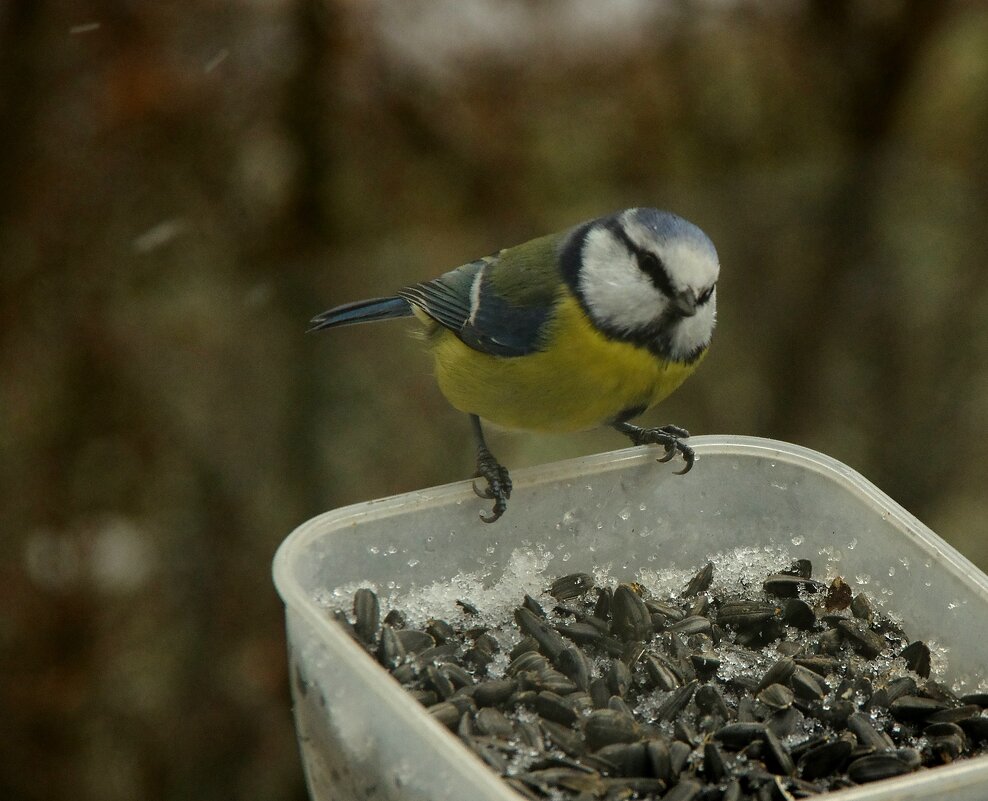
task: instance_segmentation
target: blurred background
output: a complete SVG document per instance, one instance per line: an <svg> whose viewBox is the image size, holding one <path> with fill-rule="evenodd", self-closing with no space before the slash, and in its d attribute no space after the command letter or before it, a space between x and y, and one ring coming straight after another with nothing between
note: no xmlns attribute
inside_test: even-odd
<svg viewBox="0 0 988 801"><path fill-rule="evenodd" d="M474 468L468 421L445 404L407 321L306 336L307 319L333 304L384 293L494 250L625 206L651 205L674 210L705 228L721 252L720 323L703 369L647 421L678 423L697 433L753 434L789 440L830 454L861 471L982 567L988 566L986 468L988 464L988 247L988 4L958 0L676 0L444 0L415 3L399 0L5 0L0 7L0 779L3 799L242 799L302 801L305 792L291 722L280 603L269 579L273 551L294 526L328 508L467 477ZM492 449L511 468L627 445L614 431L571 436L492 436Z"/></svg>

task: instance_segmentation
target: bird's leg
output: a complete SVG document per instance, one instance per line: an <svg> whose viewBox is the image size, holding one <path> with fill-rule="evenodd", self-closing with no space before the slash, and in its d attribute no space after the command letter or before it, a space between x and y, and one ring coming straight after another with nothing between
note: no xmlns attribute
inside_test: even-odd
<svg viewBox="0 0 988 801"><path fill-rule="evenodd" d="M491 515L480 514L481 519L487 523L493 523L501 517L506 509L512 490L512 483L507 469L499 464L488 448L482 430L479 417L471 413L470 417L477 446L477 470L475 477L484 479L487 483L487 487L481 492L474 481L473 488L478 497L495 500Z"/></svg>
<svg viewBox="0 0 988 801"><path fill-rule="evenodd" d="M665 447L665 455L658 461L663 462L669 461L678 453L682 455L685 465L683 469L675 472L681 474L688 472L692 467L695 461L695 455L693 449L682 441L689 437L689 431L673 425L668 425L655 428L645 428L625 422L617 422L612 424L616 430L628 436L635 445L657 444Z"/></svg>

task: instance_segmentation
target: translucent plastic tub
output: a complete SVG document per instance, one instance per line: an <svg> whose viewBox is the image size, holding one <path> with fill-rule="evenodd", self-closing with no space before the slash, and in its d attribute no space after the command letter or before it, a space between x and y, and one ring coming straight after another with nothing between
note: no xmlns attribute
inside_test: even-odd
<svg viewBox="0 0 988 801"><path fill-rule="evenodd" d="M467 481L334 510L306 522L284 541L274 560L274 580L285 604L296 723L310 792L315 801L366 799L508 801L519 797L429 715L340 629L315 599L330 589L364 582L403 589L428 585L466 571L480 571L495 582L515 549L537 543L566 557L566 572L587 571L599 564L627 565L628 579L655 554L679 567L700 566L709 554L746 546L780 546L809 559L823 551L849 581L867 574L869 596L885 599L889 608L902 615L911 637L934 640L948 649L947 682L984 678L988 661L988 577L885 494L841 463L806 449L775 441L740 437L698 437L691 440L699 459L688 476L673 475L671 465L657 463L655 448L634 448L516 471L514 496L504 517L492 526L478 520L483 506ZM988 756L828 795L835 801L942 799L972 801L988 800Z"/></svg>

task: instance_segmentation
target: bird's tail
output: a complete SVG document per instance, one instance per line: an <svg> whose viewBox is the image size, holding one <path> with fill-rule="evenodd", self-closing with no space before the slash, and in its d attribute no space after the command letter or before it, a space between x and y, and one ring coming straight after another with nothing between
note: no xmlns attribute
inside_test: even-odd
<svg viewBox="0 0 988 801"><path fill-rule="evenodd" d="M358 323L371 322L384 319L409 316L413 314L411 305L404 299L400 297L387 297L358 301L342 305L328 310L311 319L309 331L313 331Z"/></svg>

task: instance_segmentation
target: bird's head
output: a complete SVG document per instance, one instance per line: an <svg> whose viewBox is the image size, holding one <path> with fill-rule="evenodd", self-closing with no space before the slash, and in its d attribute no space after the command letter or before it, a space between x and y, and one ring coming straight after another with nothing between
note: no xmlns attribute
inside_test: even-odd
<svg viewBox="0 0 988 801"><path fill-rule="evenodd" d="M608 217L599 218L575 229L564 247L563 259L569 282L593 322L607 335L646 346L664 358L678 362L691 362L700 356L710 342L716 315L716 285L719 273L718 257L712 242L697 226L671 213L649 208L631 208Z"/></svg>

